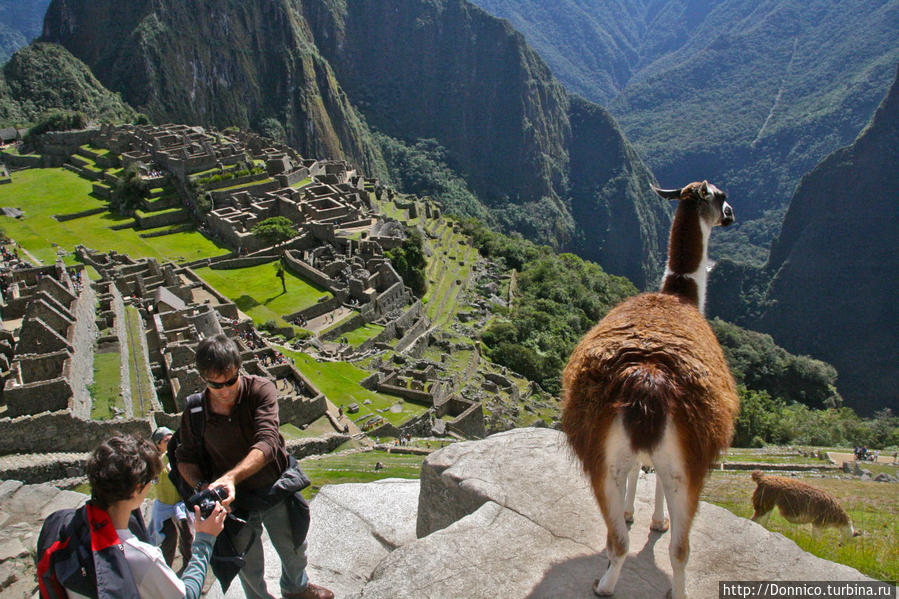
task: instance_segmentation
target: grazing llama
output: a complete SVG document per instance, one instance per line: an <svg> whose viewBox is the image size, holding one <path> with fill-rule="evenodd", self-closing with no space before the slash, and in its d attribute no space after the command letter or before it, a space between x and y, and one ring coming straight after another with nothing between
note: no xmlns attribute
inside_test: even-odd
<svg viewBox="0 0 899 599"><path fill-rule="evenodd" d="M670 233L668 262L660 293L643 293L618 305L578 343L563 374L564 394L562 428L587 473L608 530L607 547L610 565L593 590L598 595L612 595L630 545L625 516L625 480L640 461L653 463L668 505L671 531L669 552L673 571L672 599L685 598L685 567L689 553L688 537L704 478L715 457L729 446L739 405L735 385L717 340L703 315L707 270L707 243L712 227L730 225L735 218L724 193L704 180L672 191L653 188L662 198L679 201Z"/></svg>
<svg viewBox="0 0 899 599"><path fill-rule="evenodd" d="M812 524L814 533L821 528L831 526L839 529L843 542L856 535L848 515L832 495L803 482L793 479L779 476L763 475L761 471L757 470L750 475L757 485L752 497L754 512L752 520L765 526L775 506L786 520L795 524Z"/></svg>

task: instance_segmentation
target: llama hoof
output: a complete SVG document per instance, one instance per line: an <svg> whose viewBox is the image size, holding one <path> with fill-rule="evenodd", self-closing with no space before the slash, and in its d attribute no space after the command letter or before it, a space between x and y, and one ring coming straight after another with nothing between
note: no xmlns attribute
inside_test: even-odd
<svg viewBox="0 0 899 599"><path fill-rule="evenodd" d="M593 591L596 596L611 596L614 594L614 590L600 590L599 587L600 579L595 579L593 586Z"/></svg>
<svg viewBox="0 0 899 599"><path fill-rule="evenodd" d="M634 523L634 514L633 512L625 511L624 513L624 517L625 523L630 524Z"/></svg>
<svg viewBox="0 0 899 599"><path fill-rule="evenodd" d="M650 530L657 532L663 533L668 531L670 524L669 520L670 519L666 518L661 521L657 521L653 519L651 523Z"/></svg>

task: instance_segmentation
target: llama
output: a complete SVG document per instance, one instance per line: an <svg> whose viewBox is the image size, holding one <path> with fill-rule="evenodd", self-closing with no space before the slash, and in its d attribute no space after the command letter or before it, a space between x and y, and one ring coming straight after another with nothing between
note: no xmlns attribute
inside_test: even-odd
<svg viewBox="0 0 899 599"><path fill-rule="evenodd" d="M707 269L707 242L713 226L729 226L735 218L724 193L704 180L673 190L652 189L663 198L678 201L670 236L668 262L660 292L640 294L621 303L585 335L573 352L563 374L562 430L582 463L607 526L608 569L592 588L597 595L612 595L630 545L625 514L626 478L638 462L654 464L669 510L671 536L669 550L673 573L672 598L681 599L685 596L685 568L689 553L688 537L705 474L719 453L729 446L739 405L735 384L716 338L703 315Z"/></svg>
<svg viewBox="0 0 899 599"><path fill-rule="evenodd" d="M765 527L775 505L786 520L795 524L812 524L814 533L821 528L831 526L839 529L843 542L858 534L853 528L848 515L832 495L801 481L779 476L763 475L761 471L757 470L750 475L757 485L752 497L754 513L751 519Z"/></svg>

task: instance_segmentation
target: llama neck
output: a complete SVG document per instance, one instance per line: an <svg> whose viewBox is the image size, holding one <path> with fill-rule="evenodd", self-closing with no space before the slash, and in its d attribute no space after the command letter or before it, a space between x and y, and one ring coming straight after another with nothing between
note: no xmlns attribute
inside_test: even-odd
<svg viewBox="0 0 899 599"><path fill-rule="evenodd" d="M676 212L670 234L668 260L660 292L678 296L697 307L704 314L704 308L708 270L707 244L711 229L700 217L698 203L689 201L680 201Z"/></svg>

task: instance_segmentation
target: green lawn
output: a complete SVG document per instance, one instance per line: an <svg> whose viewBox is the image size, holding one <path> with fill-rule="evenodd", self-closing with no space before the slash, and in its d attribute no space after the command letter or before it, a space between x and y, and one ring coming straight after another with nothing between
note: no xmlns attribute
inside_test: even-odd
<svg viewBox="0 0 899 599"><path fill-rule="evenodd" d="M342 335L347 338L347 340L350 345L357 346L371 338L376 336L384 330L383 326L370 323L366 323L365 325Z"/></svg>
<svg viewBox="0 0 899 599"><path fill-rule="evenodd" d="M105 353L97 353L94 357L94 379L92 384L88 387L92 400L91 418L97 420L112 419L115 415L112 410L113 406L124 410L124 402L121 395L121 359L119 350Z"/></svg>
<svg viewBox="0 0 899 599"><path fill-rule="evenodd" d="M288 325L282 317L313 305L324 295L332 296L327 290L311 284L287 270L285 271L286 293L282 289L281 280L275 276L275 261L241 269L217 270L206 267L197 269L196 273L221 293L230 299L259 326L269 320L274 320L281 326Z"/></svg>
<svg viewBox="0 0 899 599"><path fill-rule="evenodd" d="M359 382L371 374L347 362L319 362L307 354L282 349L285 354L292 359L300 371L333 403L338 406L343 406L345 411L348 405L355 403L359 404L360 412L353 414L346 413L348 417L357 422L362 422L367 415L378 414L394 425L399 425L411 418L427 411L425 406L405 401L401 398L368 390L360 386ZM392 412L388 409L395 404L401 404L402 410L397 413ZM371 404L365 405L365 400L370 400Z"/></svg>
<svg viewBox="0 0 899 599"><path fill-rule="evenodd" d="M152 383L144 366L146 359L143 352L143 348L140 338L144 335L142 320L136 307L127 305L125 309L127 325L127 333L129 340L129 355L130 359L129 366L132 406L134 417L142 418L153 409L152 402Z"/></svg>
<svg viewBox="0 0 899 599"><path fill-rule="evenodd" d="M305 498L310 499L326 484L356 483L365 483L386 478L395 478L418 479L420 475L421 464L427 456L406 454L390 454L379 451L340 455L313 456L299 461L302 468L313 484L302 492ZM383 465L383 469L375 470L375 465L379 462Z"/></svg>
<svg viewBox="0 0 899 599"><path fill-rule="evenodd" d="M98 251L116 250L133 258L155 257L161 260L188 261L222 254L226 251L196 232L186 232L144 239L134 229L113 230L108 227L127 223L133 219L106 212L63 222L51 218L55 214L68 214L106 206L106 202L90 195L92 183L65 169L30 169L13 173L13 183L0 186L0 207L17 207L24 210L25 215L21 220L0 215L0 227L34 256L45 263L54 263L58 251L54 244L69 252L68 264L73 262L72 253L78 243Z"/></svg>
<svg viewBox="0 0 899 599"><path fill-rule="evenodd" d="M815 536L810 525L800 525L787 522L775 508L766 526L769 530L780 533L796 542L802 549L825 559L848 565L873 578L890 581L899 580L899 505L895 484L834 478L820 478L810 475L801 475L802 480L833 495L850 516L855 529L862 533L842 545L837 529L825 528ZM723 507L739 516L747 518L752 517L751 496L756 486L747 472L729 472L711 471L700 498Z"/></svg>

